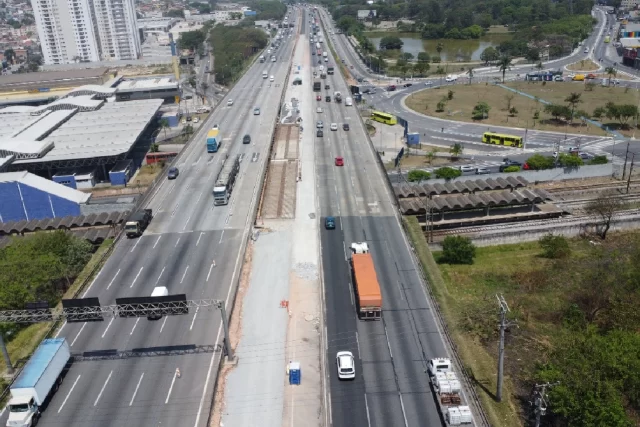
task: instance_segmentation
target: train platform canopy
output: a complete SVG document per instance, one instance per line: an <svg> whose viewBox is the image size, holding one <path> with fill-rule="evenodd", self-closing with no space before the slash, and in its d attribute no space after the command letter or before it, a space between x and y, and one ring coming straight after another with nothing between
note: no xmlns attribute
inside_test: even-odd
<svg viewBox="0 0 640 427"><path fill-rule="evenodd" d="M474 194L462 194L434 197L429 201L434 212L456 211L499 207L505 207L527 205L542 203L552 200L550 194L544 190L538 189L520 189L522 190L497 191ZM426 214L425 200L418 198L399 200L400 209L403 215L415 215Z"/></svg>
<svg viewBox="0 0 640 427"><path fill-rule="evenodd" d="M472 193L478 191L487 191L513 189L521 188L527 186L529 182L521 176L509 176L504 178L500 177L495 179L491 178L485 179L454 180L454 181L442 183L429 183L419 184L413 183L407 184L393 185L395 195L400 199L404 198L421 197L440 195L466 193Z"/></svg>
<svg viewBox="0 0 640 427"><path fill-rule="evenodd" d="M125 80L119 83L115 88L118 93L141 92L152 90L171 89L177 89L179 86L173 77L158 77L154 78L150 78Z"/></svg>
<svg viewBox="0 0 640 427"><path fill-rule="evenodd" d="M0 121L4 124L0 129L0 156L15 156L13 167L22 164L56 162L117 156L128 152L153 119L162 104L163 99L149 99L124 102L109 102L89 94L76 96L67 96L47 105L36 107L8 107L0 109Z"/></svg>

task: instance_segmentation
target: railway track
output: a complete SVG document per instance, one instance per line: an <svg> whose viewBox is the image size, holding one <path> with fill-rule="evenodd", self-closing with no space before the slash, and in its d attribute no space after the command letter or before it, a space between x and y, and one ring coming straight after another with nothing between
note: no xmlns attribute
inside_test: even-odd
<svg viewBox="0 0 640 427"><path fill-rule="evenodd" d="M544 189L548 192L552 194L559 193L567 193L579 191L591 190L622 189L626 189L627 183L625 182L620 182L618 183L610 183L592 184L552 188ZM631 188L640 187L640 180L633 180L629 183Z"/></svg>

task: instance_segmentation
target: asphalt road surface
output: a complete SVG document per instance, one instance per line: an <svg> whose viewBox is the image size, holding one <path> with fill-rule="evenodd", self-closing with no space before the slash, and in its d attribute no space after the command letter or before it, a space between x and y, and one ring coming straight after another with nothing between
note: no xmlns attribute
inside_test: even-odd
<svg viewBox="0 0 640 427"><path fill-rule="evenodd" d="M188 299L218 299L228 301L235 293L235 286L259 186L260 172L267 158L271 134L292 52L292 39L285 39L279 51L280 63L256 63L236 85L218 109L210 116L176 163L181 174L175 181L166 181L158 188L147 206L153 209L155 217L144 235L137 239L123 239L118 242L113 254L85 294L84 297L98 297L103 305L114 303L117 297L149 296L155 286L167 286L171 294L184 293ZM74 354L104 356L101 360L79 361L73 364L61 387L53 397L41 420L42 426L204 426L207 422L220 352L211 350L222 341L220 312L202 309L183 316L170 316L154 322L146 319L106 319L102 322L65 324L59 335L67 338ZM240 173L229 206L213 206L211 193L214 181L226 156L232 157L238 154L243 155ZM224 136L221 152L206 153L205 135L216 122ZM240 140L245 133L252 134L252 143L244 146ZM136 357L112 358L114 353L120 354L134 351ZM276 78L274 83L262 78L263 69ZM252 115L255 105L261 108L261 115ZM233 98L234 106L226 107L227 98Z"/></svg>
<svg viewBox="0 0 640 427"><path fill-rule="evenodd" d="M426 372L426 363L431 358L446 356L446 348L399 222L384 180L384 174L378 166L355 106L347 107L345 103L325 102L324 98L337 90L348 97L347 87L340 74L326 76L330 89L321 91L322 101L317 102L324 110L315 117L325 123L324 137L315 139L316 161L321 221L327 216L336 216L336 230L322 230L321 237L327 325L327 357L328 363L330 414L334 426L441 426ZM357 319L348 259L351 242L368 242L374 261L383 296L383 320L366 322ZM355 381L338 381L334 359L337 351L350 350L357 360ZM335 156L345 157L345 167L334 166ZM329 131L331 122L339 125L339 131ZM351 124L349 132L341 129L344 122ZM319 67L316 57L311 56L314 66Z"/></svg>

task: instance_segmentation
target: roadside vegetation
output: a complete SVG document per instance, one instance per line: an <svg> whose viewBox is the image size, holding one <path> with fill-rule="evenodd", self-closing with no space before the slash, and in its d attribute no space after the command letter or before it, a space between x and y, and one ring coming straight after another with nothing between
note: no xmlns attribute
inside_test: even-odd
<svg viewBox="0 0 640 427"><path fill-rule="evenodd" d="M586 121L582 118L598 121L609 130L617 130L627 136L632 136L636 125L639 97L637 92L627 88L610 86L603 87L601 79L587 84L574 82L509 82L504 85L527 94L531 97L515 93L507 89L491 84L460 84L425 90L413 94L406 98L406 105L413 110L427 115L459 121L551 131L605 136L607 131Z"/></svg>
<svg viewBox="0 0 640 427"><path fill-rule="evenodd" d="M0 268L3 273L0 277L0 309L7 310L24 309L27 302L47 302L50 308L57 306L63 297L72 298L79 290L83 284L88 282L113 243L113 239L108 239L97 249L88 242L63 231L41 232L13 239L10 245L0 249ZM39 343L51 329L52 322L43 322L34 324L22 324L0 323L0 332L5 340L12 363L19 365L25 361ZM4 360L0 360L1 371L5 369Z"/></svg>
<svg viewBox="0 0 640 427"><path fill-rule="evenodd" d="M604 235L600 234L585 239L548 235L535 242L475 248L464 238L450 238L448 252L430 252L416 218L405 218L405 223L460 354L493 425L508 427L530 424L532 414L529 403L533 385L547 382L555 384L549 391L549 409L543 419L543 425L562 425L630 427L637 424L640 408L640 336L636 333L640 327L640 312L636 309L640 303L640 233ZM495 401L498 338L496 326L499 318L495 295L502 294L510 306L509 320L517 321L519 327L507 329L505 356L505 385L502 404ZM623 206L612 207L606 195L591 204L590 210L604 204L609 212L615 212Z"/></svg>
<svg viewBox="0 0 640 427"><path fill-rule="evenodd" d="M215 58L214 65L215 81L220 84L224 85L228 85L240 78L246 68L250 63L253 56L266 47L268 40L267 34L262 30L250 27L238 26L225 26L219 23L211 31L209 37L209 42L213 49L213 53Z"/></svg>

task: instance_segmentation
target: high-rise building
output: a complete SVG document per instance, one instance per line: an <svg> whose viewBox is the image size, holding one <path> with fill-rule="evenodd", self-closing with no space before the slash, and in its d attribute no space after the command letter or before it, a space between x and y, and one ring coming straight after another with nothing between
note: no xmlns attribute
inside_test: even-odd
<svg viewBox="0 0 640 427"><path fill-rule="evenodd" d="M138 59L140 52L140 41L137 27L134 0L31 0L44 58L45 64L60 64L84 61Z"/></svg>

